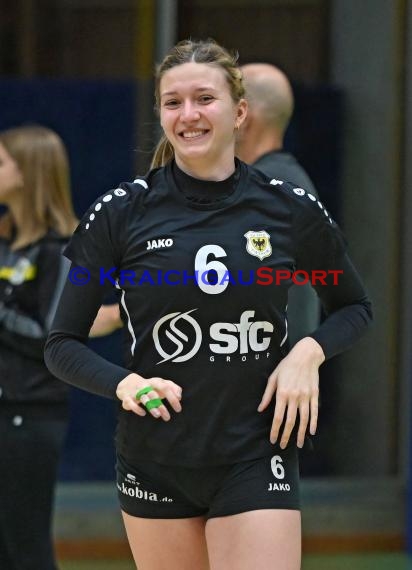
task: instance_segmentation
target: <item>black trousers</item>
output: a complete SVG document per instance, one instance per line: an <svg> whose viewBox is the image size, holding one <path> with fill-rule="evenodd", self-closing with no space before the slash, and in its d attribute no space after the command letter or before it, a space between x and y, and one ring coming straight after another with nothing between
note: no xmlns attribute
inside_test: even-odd
<svg viewBox="0 0 412 570"><path fill-rule="evenodd" d="M58 465L67 425L66 414L61 417L52 417L47 413L42 413L42 406L22 405L4 406L0 403L0 569L5 570L56 570L56 566L51 528L54 496ZM46 409L50 410L55 405L51 402ZM57 415L55 408L52 415Z"/></svg>

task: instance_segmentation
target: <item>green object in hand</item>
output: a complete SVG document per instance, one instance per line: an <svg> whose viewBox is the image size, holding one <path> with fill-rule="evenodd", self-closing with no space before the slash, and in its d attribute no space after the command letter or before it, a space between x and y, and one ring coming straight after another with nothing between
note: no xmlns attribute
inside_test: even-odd
<svg viewBox="0 0 412 570"><path fill-rule="evenodd" d="M156 398L149 400L144 404L147 410L149 411L154 408L156 408L162 405L162 399L158 398Z"/></svg>
<svg viewBox="0 0 412 570"><path fill-rule="evenodd" d="M138 391L135 396L135 399L138 400L144 395L152 391L154 389L150 386L146 386Z"/></svg>

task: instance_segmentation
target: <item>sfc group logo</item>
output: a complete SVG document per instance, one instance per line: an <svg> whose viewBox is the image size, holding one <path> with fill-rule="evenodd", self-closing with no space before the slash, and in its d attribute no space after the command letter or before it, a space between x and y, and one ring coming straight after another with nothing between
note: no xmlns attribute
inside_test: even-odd
<svg viewBox="0 0 412 570"><path fill-rule="evenodd" d="M265 231L249 231L243 236L247 239L246 248L247 252L251 255L258 257L261 261L265 258L271 255L272 249L270 242L270 235Z"/></svg>
<svg viewBox="0 0 412 570"><path fill-rule="evenodd" d="M248 353L253 352L255 360L259 359L259 354L268 350L270 345L274 328L272 322L254 320L255 310L245 310L240 316L238 322L217 322L210 324L206 337L208 347L211 353L209 357L211 362L215 361L215 355L221 355L226 357L226 363L231 361L230 355L240 354L241 361L246 362ZM174 312L166 315L157 321L153 328L152 334L156 350L164 358L156 364L159 364L169 361L178 363L187 361L196 355L201 347L203 336L200 325L190 314L198 309L194 309L183 312ZM269 358L270 353L266 352L266 358Z"/></svg>

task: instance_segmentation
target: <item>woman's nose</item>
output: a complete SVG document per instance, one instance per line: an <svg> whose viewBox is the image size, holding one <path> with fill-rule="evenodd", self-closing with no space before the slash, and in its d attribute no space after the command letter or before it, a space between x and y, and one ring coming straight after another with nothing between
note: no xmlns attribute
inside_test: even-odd
<svg viewBox="0 0 412 570"><path fill-rule="evenodd" d="M186 122L190 122L198 120L200 118L200 114L194 103L190 101L186 101L188 102L185 102L182 108L181 119Z"/></svg>

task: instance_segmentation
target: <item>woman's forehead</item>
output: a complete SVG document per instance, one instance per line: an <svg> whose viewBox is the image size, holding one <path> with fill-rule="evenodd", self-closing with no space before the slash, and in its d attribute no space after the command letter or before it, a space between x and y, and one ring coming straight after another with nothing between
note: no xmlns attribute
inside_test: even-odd
<svg viewBox="0 0 412 570"><path fill-rule="evenodd" d="M228 88L225 71L221 68L215 65L207 64L203 63L189 62L174 67L165 72L160 83L160 91L161 95L170 94L176 91L198 89L217 89Z"/></svg>

